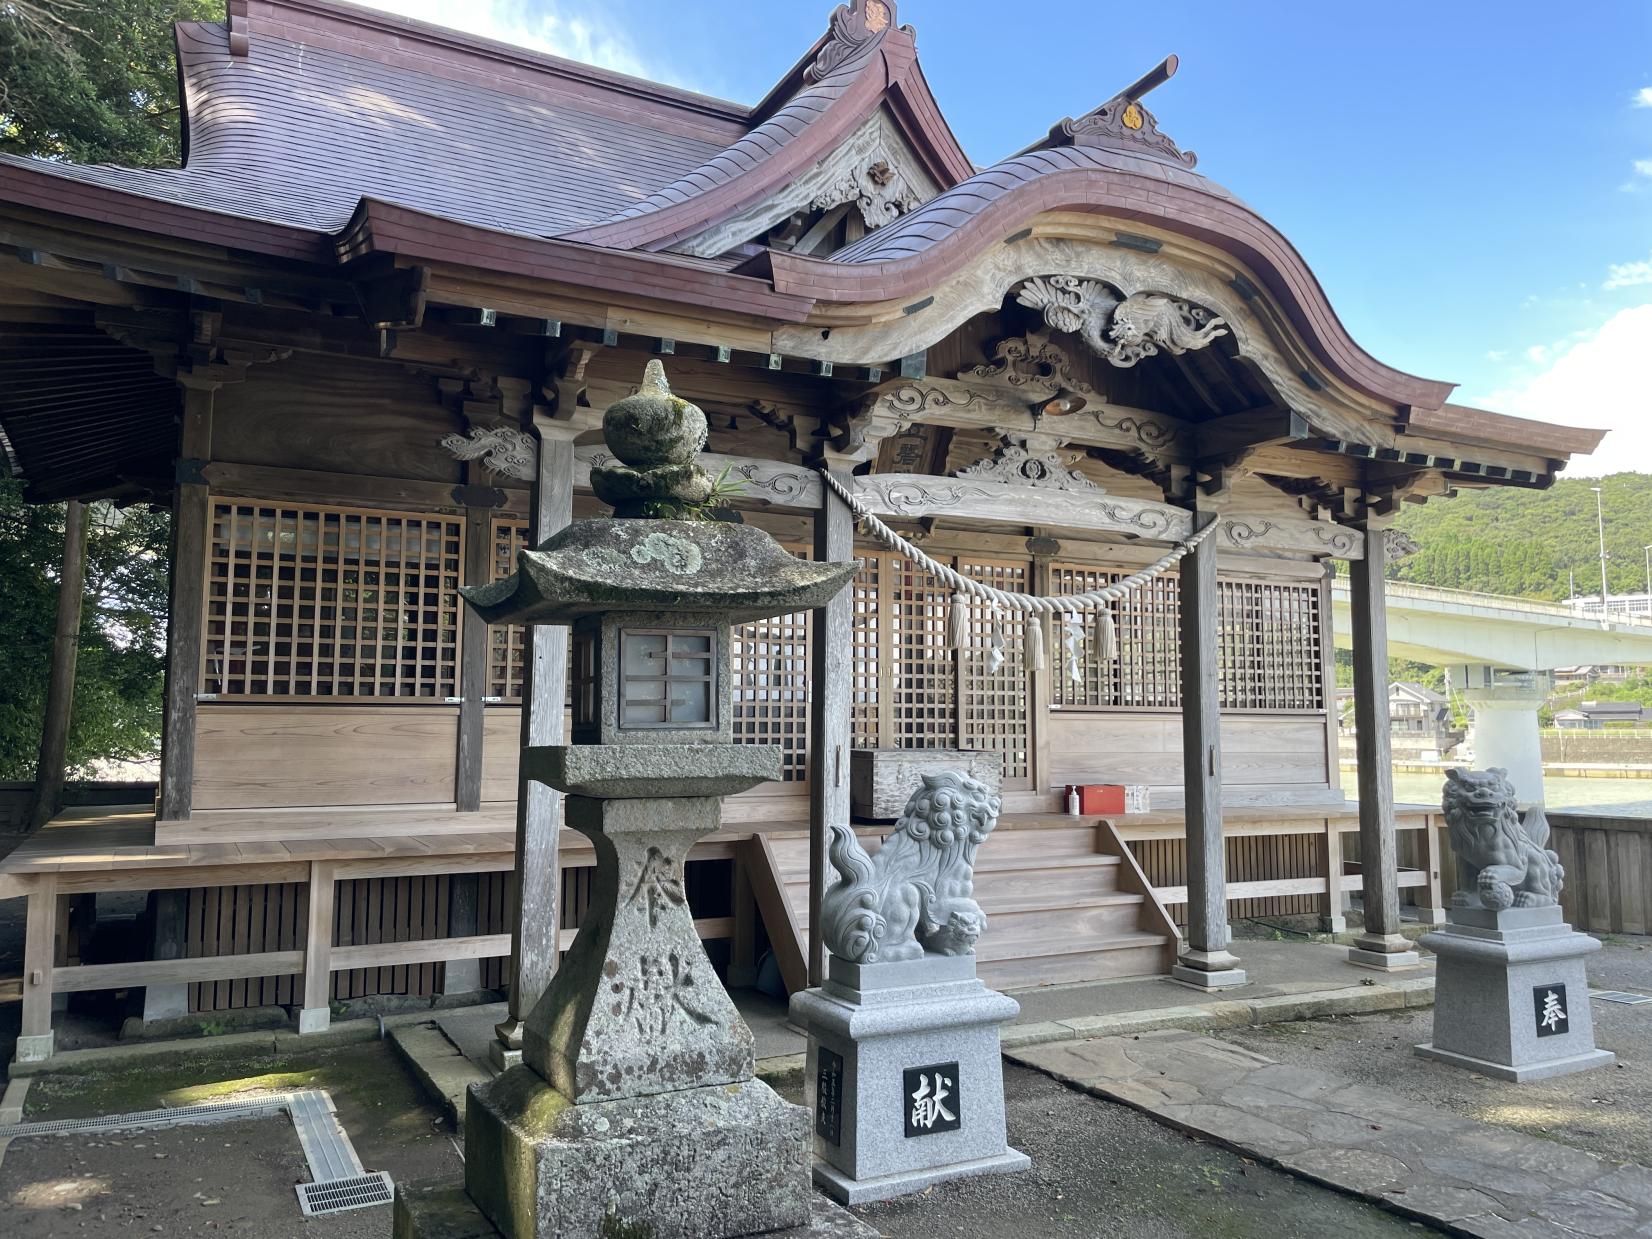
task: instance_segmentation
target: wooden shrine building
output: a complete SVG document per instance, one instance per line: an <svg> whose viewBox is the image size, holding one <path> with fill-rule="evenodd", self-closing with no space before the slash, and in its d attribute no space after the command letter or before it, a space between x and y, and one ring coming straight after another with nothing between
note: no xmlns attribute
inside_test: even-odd
<svg viewBox="0 0 1652 1239"><path fill-rule="evenodd" d="M661 356L675 390L709 413L711 465L738 487L729 508L805 555L864 563L851 598L740 632L732 713L738 738L785 749L785 781L735 799L691 872L691 896L712 956L748 980L765 949L793 989L821 966L809 929L811 840L850 816L851 774L882 753L940 748L992 755L1007 815L982 855L983 976L1001 987L1167 971L1174 961L1217 984L1232 977L1228 915L1316 912L1337 926L1348 891L1363 896L1365 963L1403 956L1399 904L1439 910L1438 835L1429 812L1393 809L1387 759L1383 527L1399 507L1471 486L1542 487L1600 435L1447 404L1451 386L1392 370L1351 341L1297 250L1159 129L1143 98L1175 72L1173 59L994 166L978 170L949 130L891 0L854 0L756 106L738 105L326 0L228 0L225 21L178 25L186 166L142 171L0 157L0 434L31 499L170 504L174 531L164 747L157 804L61 816L0 865L0 895L29 897L22 1058L50 1054L53 994L141 986L152 1017L282 1003L323 1026L331 999L514 986L514 1011L533 1001L577 926L591 854L544 787L518 788L518 745L559 740L566 689L566 631L488 629L464 613L455 589L513 570L515 552L598 507L586 486L601 412ZM948 631L952 591L857 529L822 469L930 556L1005 592L1083 593L1132 573L1218 521L1197 550L1101 615L1050 622L1034 659L1023 627L972 607L961 641ZM1355 810L1338 777L1328 578L1339 560L1351 571L1363 782ZM82 960L73 933L98 891L151 890L147 960ZM1147 784L1154 812L1101 820L1060 816L1066 783Z"/></svg>

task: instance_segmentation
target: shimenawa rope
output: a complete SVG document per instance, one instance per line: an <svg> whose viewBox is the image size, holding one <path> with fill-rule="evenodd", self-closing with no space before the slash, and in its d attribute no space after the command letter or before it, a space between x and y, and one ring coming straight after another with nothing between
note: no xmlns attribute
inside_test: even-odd
<svg viewBox="0 0 1652 1239"><path fill-rule="evenodd" d="M819 470L823 483L837 495L874 539L929 572L954 591L948 625L948 641L956 648L964 645L968 630L967 601L972 598L989 604L995 614L999 609L1024 613L1026 653L1032 669L1044 669L1043 617L1057 614L1100 614L1100 658L1110 659L1116 656L1116 633L1109 605L1153 580L1190 553L1216 530L1221 520L1213 520L1146 567L1097 590L1072 595L1040 596L1002 591L960 573L929 556L868 510L855 494L828 470ZM989 648L1002 662L1002 655L996 644ZM1076 662L1072 660L1069 673L1080 672ZM1066 639L1073 639L1071 626Z"/></svg>

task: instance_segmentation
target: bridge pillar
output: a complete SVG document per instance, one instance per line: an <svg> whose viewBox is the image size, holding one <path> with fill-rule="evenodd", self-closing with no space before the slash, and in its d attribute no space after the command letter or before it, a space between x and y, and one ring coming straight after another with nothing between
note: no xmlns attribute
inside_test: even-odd
<svg viewBox="0 0 1652 1239"><path fill-rule="evenodd" d="M1554 687L1551 671L1512 671L1477 665L1454 669L1453 679L1464 684L1463 696L1473 710L1472 743L1476 768L1498 767L1506 769L1521 805L1542 805L1544 801L1543 774L1538 711Z"/></svg>

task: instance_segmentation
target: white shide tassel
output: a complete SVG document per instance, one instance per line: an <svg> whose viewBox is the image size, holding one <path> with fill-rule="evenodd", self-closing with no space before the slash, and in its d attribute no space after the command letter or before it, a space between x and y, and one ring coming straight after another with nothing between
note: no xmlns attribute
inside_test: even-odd
<svg viewBox="0 0 1652 1239"><path fill-rule="evenodd" d="M1098 634L1098 658L1103 661L1110 661L1118 657L1118 647L1116 627L1110 608L1104 606L1099 613Z"/></svg>
<svg viewBox="0 0 1652 1239"><path fill-rule="evenodd" d="M961 593L954 593L951 598L950 609L948 615L947 638L949 647L955 650L963 650L968 642L969 624L969 606L967 597Z"/></svg>

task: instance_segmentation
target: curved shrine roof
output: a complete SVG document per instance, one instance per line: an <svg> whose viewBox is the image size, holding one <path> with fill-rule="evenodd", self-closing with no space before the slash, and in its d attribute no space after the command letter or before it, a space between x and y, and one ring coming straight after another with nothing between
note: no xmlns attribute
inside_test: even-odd
<svg viewBox="0 0 1652 1239"><path fill-rule="evenodd" d="M507 89L446 77L291 37L292 32L254 30L251 55L230 56L228 30L219 24L183 23L178 28L179 53L188 111L188 162L182 169L132 169L109 166L49 165L52 176L208 211L329 234L345 227L364 196L397 202L470 224L532 235L553 235L594 222L639 201L721 149L742 127L738 121L686 117L672 126L669 104L620 115L605 114L551 89ZM42 161L6 157L6 163L41 170Z"/></svg>

